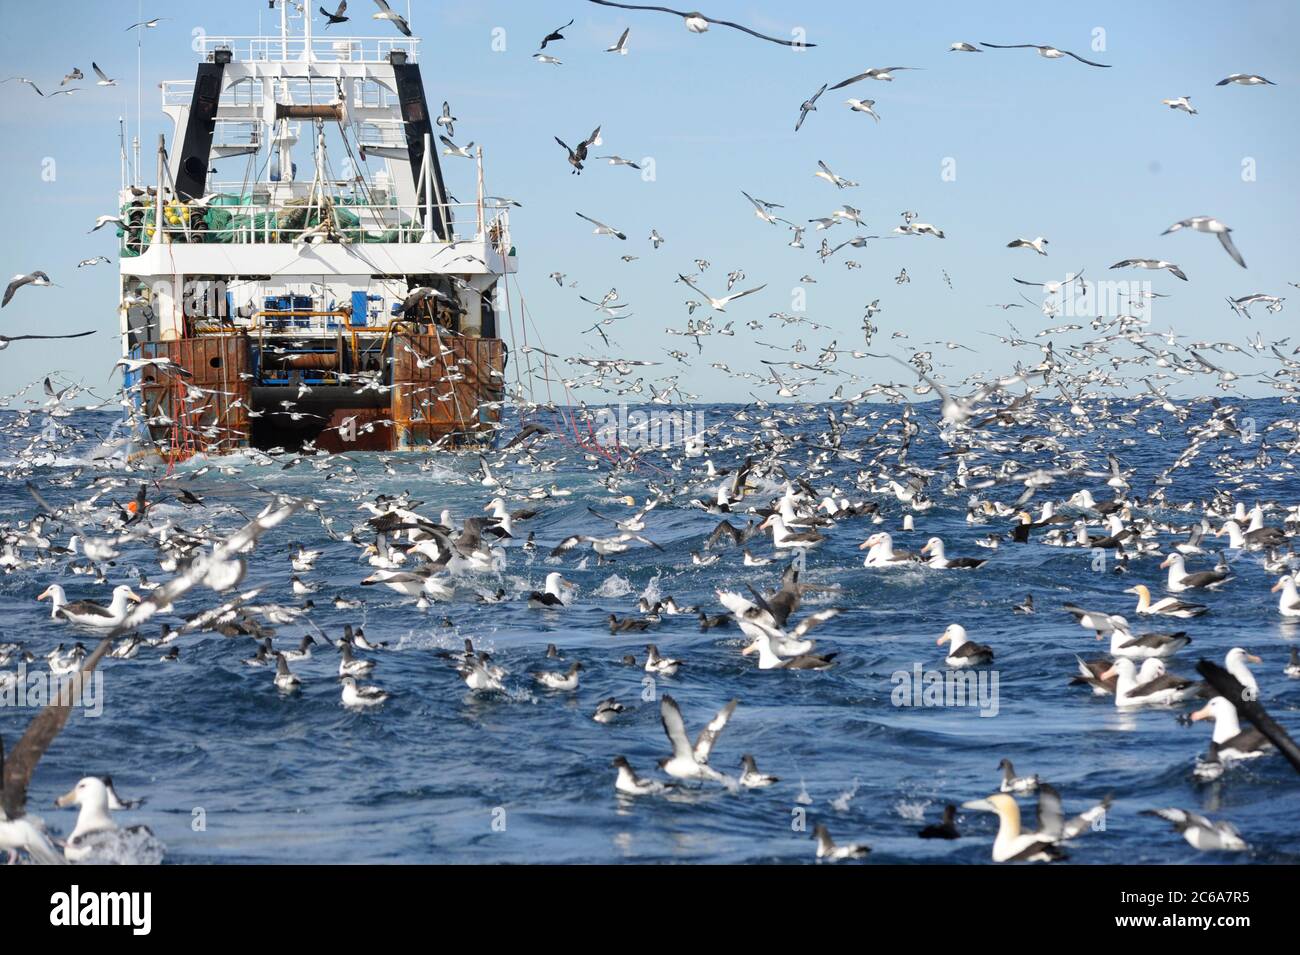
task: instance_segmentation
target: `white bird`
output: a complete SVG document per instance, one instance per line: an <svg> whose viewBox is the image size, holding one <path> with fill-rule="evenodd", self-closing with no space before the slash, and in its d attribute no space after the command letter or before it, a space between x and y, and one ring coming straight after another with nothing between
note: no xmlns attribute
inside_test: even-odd
<svg viewBox="0 0 1300 955"><path fill-rule="evenodd" d="M1241 267L1246 268L1246 263L1234 244L1230 236L1232 229L1216 219L1208 216L1199 216L1177 221L1161 234L1165 235L1186 228L1203 233L1216 235L1225 250Z"/></svg>
<svg viewBox="0 0 1300 955"><path fill-rule="evenodd" d="M743 291L730 294L720 298L712 297L700 289L686 276L679 273L679 279L690 288L707 299L712 309L719 312L724 312L727 304L735 300L760 291L765 288L766 284Z"/></svg>
<svg viewBox="0 0 1300 955"><path fill-rule="evenodd" d="M1041 255L1045 256L1048 254L1045 248L1049 241L1046 237L1039 236L1032 240L1020 238L1013 240L1007 244L1007 248L1026 248L1031 249Z"/></svg>
<svg viewBox="0 0 1300 955"><path fill-rule="evenodd" d="M974 45L963 41L959 41L950 44L949 52L977 52L982 53L983 51Z"/></svg>
<svg viewBox="0 0 1300 955"><path fill-rule="evenodd" d="M632 768L625 757L620 755L615 757L611 764L618 769L615 782L615 791L628 795L650 795L662 793L669 789L669 785L656 780L649 779L638 776Z"/></svg>
<svg viewBox="0 0 1300 955"><path fill-rule="evenodd" d="M628 51L627 46L627 42L630 32L630 28L626 28L619 37L615 44L607 48L604 52L622 55L626 55Z"/></svg>
<svg viewBox="0 0 1300 955"><path fill-rule="evenodd" d="M390 694L376 686L358 684L354 676L349 675L341 678L342 686L342 705L346 707L369 707L379 705L389 699Z"/></svg>
<svg viewBox="0 0 1300 955"><path fill-rule="evenodd" d="M914 70L919 68L896 66L878 68L870 68L863 72L838 83L831 87L832 90L839 89L856 83L862 80L867 79L882 81L890 81L894 79L892 73L896 71L909 70Z"/></svg>
<svg viewBox="0 0 1300 955"><path fill-rule="evenodd" d="M661 697L661 722L673 750L673 755L659 760L659 766L667 775L684 779L706 779L725 782L728 777L708 765L709 757L717 738L729 721L737 705L737 700L731 700L718 712L700 733L694 745L689 741L684 721L678 705L671 695L665 694Z"/></svg>
<svg viewBox="0 0 1300 955"><path fill-rule="evenodd" d="M1258 85L1278 85L1259 75L1253 74L1234 73L1217 82L1215 86L1223 86L1229 84L1245 85L1249 86Z"/></svg>
<svg viewBox="0 0 1300 955"><path fill-rule="evenodd" d="M387 20L393 23L402 34L407 37L412 37L412 32L406 19L391 9L385 0L374 0L380 9L380 12L371 15L373 19L380 19Z"/></svg>
<svg viewBox="0 0 1300 955"><path fill-rule="evenodd" d="M845 101L851 110L861 112L869 115L879 123L880 117L874 110L875 100L870 100L858 99L850 98Z"/></svg>
<svg viewBox="0 0 1300 955"><path fill-rule="evenodd" d="M1244 851L1250 849L1237 830L1229 821L1214 822L1202 815L1178 808L1158 809L1142 810L1139 814L1161 818L1173 824L1175 831L1182 835L1191 846L1203 851Z"/></svg>
<svg viewBox="0 0 1300 955"><path fill-rule="evenodd" d="M97 82L98 86L108 87L117 85L117 81L108 77L96 63L92 62L92 68L94 72L99 78Z"/></svg>
<svg viewBox="0 0 1300 955"><path fill-rule="evenodd" d="M1164 260L1152 259L1135 259L1122 260L1109 267L1113 269L1131 267L1152 270L1166 269L1173 275L1185 281L1188 281L1187 275L1178 265Z"/></svg>
<svg viewBox="0 0 1300 955"><path fill-rule="evenodd" d="M819 171L813 174L818 178L821 178L835 186L838 190L848 187L857 187L859 183L840 176L834 173L824 161L818 160Z"/></svg>
<svg viewBox="0 0 1300 955"><path fill-rule="evenodd" d="M1191 115L1196 115L1198 111L1190 105L1190 97L1185 95L1175 98L1161 100L1161 103L1175 110L1181 110Z"/></svg>
<svg viewBox="0 0 1300 955"><path fill-rule="evenodd" d="M474 157L470 150L474 145L472 141L463 146L458 146L450 139L445 135L439 135L439 140L444 146L443 154L446 155L470 159Z"/></svg>
<svg viewBox="0 0 1300 955"><path fill-rule="evenodd" d="M814 828L813 836L817 842L816 858L819 862L824 860L834 862L865 857L871 851L868 845L861 843L854 843L836 844L824 824L819 823Z"/></svg>
<svg viewBox="0 0 1300 955"><path fill-rule="evenodd" d="M596 220L579 212L575 212L579 217L591 223L596 227L592 233L596 235L608 235L613 236L621 240L626 240L627 236L623 232Z"/></svg>

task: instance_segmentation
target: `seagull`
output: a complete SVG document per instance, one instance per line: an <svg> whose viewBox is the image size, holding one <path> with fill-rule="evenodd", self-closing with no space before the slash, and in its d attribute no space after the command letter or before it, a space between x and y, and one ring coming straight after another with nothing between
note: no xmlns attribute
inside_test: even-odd
<svg viewBox="0 0 1300 955"><path fill-rule="evenodd" d="M689 741L684 721L677 703L671 695L665 694L661 698L661 723L673 749L673 755L660 760L658 765L667 774L676 778L725 781L729 778L708 765L708 759L718 736L728 723L738 703L734 698L720 710L700 733L694 745Z"/></svg>
<svg viewBox="0 0 1300 955"><path fill-rule="evenodd" d="M326 28L332 25L340 23L347 22L349 18L343 15L347 8L347 0L342 0L334 13L328 12L323 6L319 8L319 12L327 18Z"/></svg>
<svg viewBox="0 0 1300 955"><path fill-rule="evenodd" d="M9 346L10 342L22 340L39 339L67 339L83 337L94 334L96 330L84 331L86 332L58 335L29 334L12 336L0 334L0 352Z"/></svg>
<svg viewBox="0 0 1300 955"><path fill-rule="evenodd" d="M436 126L445 127L449 138L454 136L454 123L458 120L452 114L449 102L444 101L441 114L435 120Z"/></svg>
<svg viewBox="0 0 1300 955"><path fill-rule="evenodd" d="M1246 268L1246 263L1232 241L1230 235L1232 230L1217 219L1207 216L1198 216L1176 222L1161 234L1166 235L1184 228L1189 228L1199 232L1217 235L1225 250L1241 267Z"/></svg>
<svg viewBox="0 0 1300 955"><path fill-rule="evenodd" d="M613 236L621 240L626 240L627 236L622 232L614 228L604 224L594 219L579 212L575 212L575 214L596 226L592 233L598 235L608 235Z"/></svg>
<svg viewBox="0 0 1300 955"><path fill-rule="evenodd" d="M741 190L742 194L754 207L756 216L764 221L775 225L779 218L772 213L772 209L785 208L781 205L776 203L756 199L743 190Z"/></svg>
<svg viewBox="0 0 1300 955"><path fill-rule="evenodd" d="M1240 85L1252 86L1257 85L1278 85L1257 74L1248 74L1234 73L1217 82L1215 86L1223 86L1230 83Z"/></svg>
<svg viewBox="0 0 1300 955"><path fill-rule="evenodd" d="M43 97L45 95L36 84L36 83L29 79L24 77L19 76L17 77L11 77L1 82L8 82L15 79L20 82L31 87L38 95Z"/></svg>
<svg viewBox="0 0 1300 955"><path fill-rule="evenodd" d="M974 45L963 41L959 41L950 44L949 52L978 52L982 53L983 51Z"/></svg>
<svg viewBox="0 0 1300 955"><path fill-rule="evenodd" d="M1187 281L1187 276L1179 266L1171 262L1155 259L1125 259L1109 267L1113 269L1132 267L1153 270L1165 269L1178 278Z"/></svg>
<svg viewBox="0 0 1300 955"><path fill-rule="evenodd" d="M561 32L576 22L572 18L569 22L551 32L542 39L539 50L546 48L547 44L551 42L566 39Z"/></svg>
<svg viewBox="0 0 1300 955"><path fill-rule="evenodd" d="M30 284L36 287L46 287L54 284L45 272L37 270L27 274L14 276L6 288L3 297L0 301L0 308L7 306L18 289L26 285Z"/></svg>
<svg viewBox="0 0 1300 955"><path fill-rule="evenodd" d="M61 81L60 86L66 85L69 82L78 81L84 78L84 74L79 68L74 67L71 72L65 75Z"/></svg>
<svg viewBox="0 0 1300 955"><path fill-rule="evenodd" d="M1162 100L1161 103L1175 110L1181 110L1191 115L1196 115L1198 111L1190 105L1190 97L1185 95L1177 98L1167 99Z"/></svg>
<svg viewBox="0 0 1300 955"><path fill-rule="evenodd" d="M652 230L648 238L654 249L658 249L663 244L665 240L657 231L658 230L652 228Z"/></svg>
<svg viewBox="0 0 1300 955"><path fill-rule="evenodd" d="M863 100L850 98L845 101L851 110L864 113L870 116L879 123L880 117L874 110L875 100Z"/></svg>
<svg viewBox="0 0 1300 955"><path fill-rule="evenodd" d="M92 62L92 67L93 71L99 78L97 85L105 87L118 85L116 79L111 79L98 67L96 63Z"/></svg>
<svg viewBox="0 0 1300 955"><path fill-rule="evenodd" d="M627 46L627 42L630 32L630 28L626 28L613 46L606 48L605 52L621 55L626 55L628 51Z"/></svg>
<svg viewBox="0 0 1300 955"><path fill-rule="evenodd" d="M865 79L870 79L882 81L891 81L895 78L891 75L894 71L909 70L914 70L919 68L897 66L878 68L871 68L862 73L853 76L830 87L834 91L856 83Z"/></svg>
<svg viewBox="0 0 1300 955"><path fill-rule="evenodd" d="M818 160L819 171L813 174L817 177L821 178L830 183L840 190L846 187L856 187L859 183L837 175L822 161Z"/></svg>
<svg viewBox="0 0 1300 955"><path fill-rule="evenodd" d="M1087 60L1071 52L1046 45L1024 44L1002 45L989 43L981 41L981 45L985 47L1002 49L1025 48L1035 49L1042 58L1054 59L1069 56L1086 65L1103 68L1109 68L1110 64L1103 64Z"/></svg>
<svg viewBox="0 0 1300 955"><path fill-rule="evenodd" d="M816 111L815 103L820 96L827 90L827 84L822 84L818 91L800 105L800 114L795 127L795 132L798 132L805 120L809 112Z"/></svg>
<svg viewBox="0 0 1300 955"><path fill-rule="evenodd" d="M1047 238L1039 236L1032 240L1018 238L1006 244L1008 248L1028 248L1033 250L1039 254L1045 256L1048 254L1044 247L1049 243Z"/></svg>
<svg viewBox="0 0 1300 955"><path fill-rule="evenodd" d="M533 53L533 58L544 64L558 65L562 65L562 61L557 58L541 53Z"/></svg>
<svg viewBox="0 0 1300 955"><path fill-rule="evenodd" d="M759 291L765 288L766 284L719 298L715 298L702 291L686 276L679 273L679 279L689 287L707 299L712 309L719 312L725 312L726 305L732 301Z"/></svg>
<svg viewBox="0 0 1300 955"><path fill-rule="evenodd" d="M689 32L700 34L707 32L711 24L733 28L761 39L791 47L814 47L816 44L799 41L786 40L759 33L749 28L733 22L712 18L696 11L684 12L661 6L645 5L637 5L615 2L611 0L591 0L589 1L601 5L623 9L652 11L669 13L683 18L685 27Z"/></svg>
<svg viewBox="0 0 1300 955"><path fill-rule="evenodd" d="M156 28L159 23L170 18L161 17L135 23L128 27L124 32L128 32L133 29L141 27L148 29ZM346 3L340 8L341 12Z"/></svg>
<svg viewBox="0 0 1300 955"><path fill-rule="evenodd" d="M383 19L391 21L404 36L411 38L412 34L407 20L392 10L384 0L375 0L376 4L380 8L380 12L371 15L373 19Z"/></svg>
<svg viewBox="0 0 1300 955"><path fill-rule="evenodd" d="M439 140L444 146L443 155L452 155L464 158L471 159L475 157L468 151L474 146L473 140L462 147L457 145L446 136L439 134Z"/></svg>

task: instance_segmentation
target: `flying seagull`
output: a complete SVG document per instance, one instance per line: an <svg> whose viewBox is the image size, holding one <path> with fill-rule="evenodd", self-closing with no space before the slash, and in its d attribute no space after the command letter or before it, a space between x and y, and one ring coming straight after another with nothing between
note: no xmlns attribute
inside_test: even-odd
<svg viewBox="0 0 1300 955"><path fill-rule="evenodd" d="M1006 244L1008 248L1026 248L1031 249L1041 255L1045 256L1048 254L1045 248L1049 241L1045 237L1039 236L1032 240L1018 238Z"/></svg>
<svg viewBox="0 0 1300 955"><path fill-rule="evenodd" d="M8 82L12 80L16 80L31 87L38 95L43 97L44 93L40 89L33 81L25 77L15 76L0 82Z"/></svg>
<svg viewBox="0 0 1300 955"><path fill-rule="evenodd" d="M349 21L348 16L344 16L347 6L347 0L342 0L335 12L333 13L328 12L324 7L320 7L320 13L327 18L326 28L332 25Z"/></svg>
<svg viewBox="0 0 1300 955"><path fill-rule="evenodd" d="M1234 84L1251 86L1256 85L1278 85L1259 75L1249 74L1234 73L1217 82L1215 86L1223 86L1230 83Z"/></svg>
<svg viewBox="0 0 1300 955"><path fill-rule="evenodd" d="M463 146L458 146L445 135L440 135L439 140L444 144L444 155L455 156L470 159L475 157L468 151L475 145L472 141Z"/></svg>
<svg viewBox="0 0 1300 955"><path fill-rule="evenodd" d="M16 275L9 283L5 290L3 298L0 302L0 309L8 304L18 289L25 285L30 284L34 286L49 286L54 285L45 272L37 270L24 275Z"/></svg>
<svg viewBox="0 0 1300 955"><path fill-rule="evenodd" d="M864 113L870 116L879 123L880 117L874 110L875 101L850 98L845 101L851 110Z"/></svg>
<svg viewBox="0 0 1300 955"><path fill-rule="evenodd" d="M61 335L47 335L33 334L10 336L4 335L0 335L0 352L8 347L9 343L13 341L35 339L63 339L84 337L95 333L95 329L85 332Z"/></svg>
<svg viewBox="0 0 1300 955"><path fill-rule="evenodd" d="M610 53L615 53L621 55L626 55L628 51L627 48L627 42L630 32L630 28L626 28L613 46L606 48L605 52Z"/></svg>
<svg viewBox="0 0 1300 955"><path fill-rule="evenodd" d="M1190 97L1186 95L1175 98L1161 100L1161 103L1175 110L1180 110L1184 111L1190 115L1196 115L1198 111L1190 105Z"/></svg>
<svg viewBox="0 0 1300 955"><path fill-rule="evenodd" d="M800 107L800 114L795 127L796 133L801 128L809 112L817 110L815 104L817 100L827 89L827 85L823 84L817 92L811 97L803 102Z"/></svg>
<svg viewBox="0 0 1300 955"><path fill-rule="evenodd" d="M1166 235L1184 228L1189 228L1195 231L1216 235L1226 251L1242 268L1246 268L1246 263L1232 241L1230 235L1231 229L1215 218L1206 216L1198 216L1176 222L1161 234Z"/></svg>
<svg viewBox="0 0 1300 955"><path fill-rule="evenodd" d="M376 4L380 8L380 12L371 15L373 19L383 19L390 20L404 36L411 37L412 35L409 25L405 18L394 12L384 0L375 0Z"/></svg>
<svg viewBox="0 0 1300 955"><path fill-rule="evenodd" d="M832 90L840 89L866 79L872 79L882 81L893 81L892 72L897 71L919 69L910 67L896 66L876 68L869 68L864 72L851 77L831 87Z"/></svg>
<svg viewBox="0 0 1300 955"><path fill-rule="evenodd" d="M622 232L598 221L579 212L575 212L575 214L596 226L592 233L598 235L609 235L614 236L621 240L626 240L626 235Z"/></svg>
<svg viewBox="0 0 1300 955"><path fill-rule="evenodd" d="M700 34L708 31L711 24L731 27L761 39L791 47L813 47L817 44L786 40L759 33L747 27L733 22L712 18L696 11L684 12L661 6L628 4L615 2L611 0L589 0L591 2L610 7L633 10L645 10L669 13L683 18L684 24L689 32Z"/></svg>
<svg viewBox="0 0 1300 955"><path fill-rule="evenodd" d="M96 63L92 62L92 67L93 71L99 78L97 85L102 86L117 86L117 81L108 77Z"/></svg>
<svg viewBox="0 0 1300 955"><path fill-rule="evenodd" d="M976 46L963 41L959 41L950 44L949 52L984 52Z"/></svg>
<svg viewBox="0 0 1300 955"><path fill-rule="evenodd" d="M1054 59L1069 56L1086 65L1102 68L1109 68L1111 64L1103 64L1087 60L1069 51L1059 49L1048 45L1020 44L1005 45L993 44L981 41L981 45L985 47L1003 49L1026 48L1035 49L1042 58Z"/></svg>
<svg viewBox="0 0 1300 955"><path fill-rule="evenodd" d="M1164 260L1150 259L1127 259L1116 263L1109 268L1113 269L1130 267L1154 270L1165 269L1175 276L1185 281L1189 279L1178 265Z"/></svg>
<svg viewBox="0 0 1300 955"><path fill-rule="evenodd" d="M454 124L458 119L452 115L449 102L444 101L441 115L435 118L435 124L446 128L447 134L450 138L454 136Z"/></svg>
<svg viewBox="0 0 1300 955"><path fill-rule="evenodd" d="M731 294L721 298L714 298L700 289L686 276L679 273L679 280L707 299L710 305L715 311L724 312L727 304L734 300L757 292L765 288L765 284L751 289Z"/></svg>
<svg viewBox="0 0 1300 955"><path fill-rule="evenodd" d="M161 22L171 18L162 17L144 21L133 24L127 28L124 32L128 32L133 29L141 27L148 29L155 28ZM346 6L345 2L342 6Z"/></svg>

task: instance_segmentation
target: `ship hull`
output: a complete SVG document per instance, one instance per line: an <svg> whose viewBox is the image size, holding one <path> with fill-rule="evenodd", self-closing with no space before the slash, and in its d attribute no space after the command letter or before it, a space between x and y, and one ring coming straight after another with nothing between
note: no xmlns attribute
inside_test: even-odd
<svg viewBox="0 0 1300 955"><path fill-rule="evenodd" d="M197 455L233 454L249 448L298 450L305 447L329 452L418 450L422 448L490 444L495 436L504 381L506 349L501 339L402 329L359 334L351 329L288 340L235 331L137 344L130 357L167 360L127 374L125 384L135 397L142 450L153 449L170 463Z"/></svg>

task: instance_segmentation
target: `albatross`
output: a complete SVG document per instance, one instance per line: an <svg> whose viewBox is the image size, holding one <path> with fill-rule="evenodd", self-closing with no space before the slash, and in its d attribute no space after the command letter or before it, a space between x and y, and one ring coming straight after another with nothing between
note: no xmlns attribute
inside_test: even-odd
<svg viewBox="0 0 1300 955"><path fill-rule="evenodd" d="M100 629L114 629L127 618L130 602L140 602L142 598L128 585L120 585L114 588L112 600L107 608L87 600L68 602L64 589L59 584L52 584L36 598L39 602L50 598L52 605L51 618L65 620L82 626Z"/></svg>
<svg viewBox="0 0 1300 955"><path fill-rule="evenodd" d="M669 13L681 17L687 30L692 33L701 34L707 32L711 24L733 28L760 39L791 47L813 47L817 44L800 41L786 40L766 35L734 22L709 17L697 11L684 12L662 6L648 5L638 5L616 2L612 0L590 0L590 2L605 6L631 10L642 10Z"/></svg>

